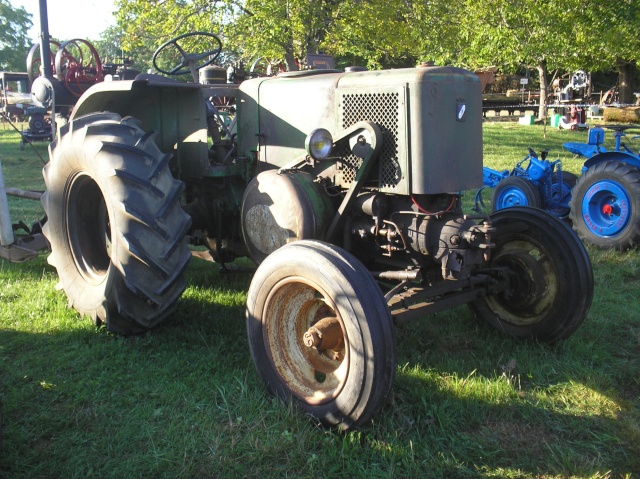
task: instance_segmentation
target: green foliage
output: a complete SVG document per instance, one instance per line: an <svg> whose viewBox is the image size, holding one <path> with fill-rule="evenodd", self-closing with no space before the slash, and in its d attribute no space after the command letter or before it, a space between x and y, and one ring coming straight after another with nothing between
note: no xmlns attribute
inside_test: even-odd
<svg viewBox="0 0 640 479"><path fill-rule="evenodd" d="M101 35L99 40L92 42L96 49L100 54L103 63L113 63L122 64L125 60L133 62L134 65L146 65L147 59L146 51L142 58L139 51L135 52L127 50L123 46L123 38L124 34L116 27L108 27Z"/></svg>
<svg viewBox="0 0 640 479"><path fill-rule="evenodd" d="M238 8L225 28L226 38L243 59L248 60L264 57L275 63L283 62L289 71L299 69L299 63L304 60L307 52L317 53L326 33L327 25L331 23L331 15L338 2L327 0L312 1L306 0L247 0L240 3L242 8Z"/></svg>
<svg viewBox="0 0 640 479"><path fill-rule="evenodd" d="M573 32L576 41L580 47L576 53L576 58L584 68L600 71L610 69L618 58L636 62L640 61L640 37L638 33L640 26L640 4L634 0L619 0L621 1L581 2L574 8L567 12L574 20L581 19L586 28L576 28Z"/></svg>
<svg viewBox="0 0 640 479"><path fill-rule="evenodd" d="M31 16L23 7L16 8L12 6L9 0L0 0L0 17L2 21L0 24L0 71L16 71L20 72L25 71L25 62L30 46L30 42L27 32L32 25Z"/></svg>
<svg viewBox="0 0 640 479"><path fill-rule="evenodd" d="M569 35L563 34L570 26L565 21L564 9L567 2L555 2L551 0L524 0L516 2L509 0L492 0L484 2L468 1L465 6L465 14L462 18L467 47L463 53L466 63L473 67L479 67L494 64L500 65L507 69L513 70L522 66L536 67L544 60L551 69L567 62L561 59L571 53L570 49Z"/></svg>
<svg viewBox="0 0 640 479"><path fill-rule="evenodd" d="M144 71L152 66L151 59L153 52L163 43L173 37L193 31L201 31L222 35L223 18L227 10L225 2L221 0L173 0L159 1L137 0L116 0L115 5L117 9L115 13L117 24L114 33L120 44L120 48L135 59L136 66Z"/></svg>
<svg viewBox="0 0 640 479"><path fill-rule="evenodd" d="M124 32L123 43L126 50L146 49L149 55L161 41L188 31L201 30L220 34L229 55L229 61L239 59L249 64L258 58L265 58L273 65L281 63L288 70L298 69L308 53L324 52L363 62L371 66L415 64L415 60L406 41L410 31L406 8L400 0L364 2L357 0L324 0L320 1L298 0L244 0L240 1L168 0L164 2L132 1L118 0L118 29Z"/></svg>
<svg viewBox="0 0 640 479"><path fill-rule="evenodd" d="M376 69L386 66L415 66L416 61L411 50L411 44L406 41L411 33L412 24L409 20L410 8L400 2L383 0L374 0L367 2L359 2L353 1L341 2L340 6L334 13L334 19L328 32L325 45L329 53L357 60L362 59L370 69Z"/></svg>
<svg viewBox="0 0 640 479"><path fill-rule="evenodd" d="M334 54L340 64L365 64L372 68L408 66L424 61L474 68L494 65L511 72L523 67L550 69L584 69L593 71L612 68L617 57L632 61L640 59L640 41L637 33L640 26L640 8L636 0L602 1L566 0L562 2L547 0L491 0L480 2L473 0L435 0L427 2L399 0L174 0L157 1L136 0L117 0L118 29L123 32L123 48L130 52L146 52L147 58L162 41L188 31L200 30L219 34L223 39L229 62L240 59L248 63L262 56L274 64L281 63L288 69L297 69L307 52Z"/></svg>
<svg viewBox="0 0 640 479"><path fill-rule="evenodd" d="M411 9L407 15L407 21L409 33L407 44L411 46L413 55L422 61L432 61L436 64L462 66L463 64L464 53L468 47L467 33L464 26L467 13L464 0L451 0L449 1L410 2ZM490 62L483 65L485 66L494 64Z"/></svg>

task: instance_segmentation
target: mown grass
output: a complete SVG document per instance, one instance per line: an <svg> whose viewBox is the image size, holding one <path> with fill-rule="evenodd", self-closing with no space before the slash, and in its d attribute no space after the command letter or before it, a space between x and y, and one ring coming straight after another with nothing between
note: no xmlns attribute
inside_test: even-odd
<svg viewBox="0 0 640 479"><path fill-rule="evenodd" d="M590 249L596 282L595 302L585 323L571 338L555 346L512 340L475 321L464 306L398 327L398 369L392 397L379 416L360 430L344 433L324 429L297 411L266 395L250 359L244 327L244 304L249 275L220 273L209 264L193 261L187 272L188 288L172 317L152 332L138 337L121 338L94 327L67 308L63 293L56 291L56 275L43 256L25 264L0 263L0 397L3 403L4 442L0 455L0 478L233 478L250 477L361 478L420 477L447 478L597 478L640 477L640 254L636 251L622 253ZM580 162L560 150L563 141L584 141L586 133L548 131L546 140L541 127L509 124L485 124L485 163L497 169L509 168L526 154L526 147L551 148L551 157L561 156L566 168L579 173ZM27 150L19 152L16 136L0 130L0 157L8 186L41 184L39 160ZM34 219L42 213L37 202L30 202Z"/></svg>

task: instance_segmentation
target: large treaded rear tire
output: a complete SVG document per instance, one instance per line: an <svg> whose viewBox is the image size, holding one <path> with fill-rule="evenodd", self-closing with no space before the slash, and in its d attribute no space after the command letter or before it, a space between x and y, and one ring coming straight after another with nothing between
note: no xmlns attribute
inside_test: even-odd
<svg viewBox="0 0 640 479"><path fill-rule="evenodd" d="M79 118L64 127L59 138L51 147L51 161L44 167L43 174L47 189L41 199L48 219L42 230L52 246L48 262L57 269L60 281L59 287L65 291L70 305L82 315L90 316L97 324L105 323L109 330L123 334L137 333L153 327L171 312L186 286L184 271L191 256L184 239L191 221L179 204L184 184L174 179L169 169L170 156L161 153L153 141L154 133L144 133L134 119L122 119L116 114L100 113Z"/></svg>
<svg viewBox="0 0 640 479"><path fill-rule="evenodd" d="M572 191L570 218L574 229L583 241L601 248L623 250L635 247L640 243L640 169L623 161L616 160L601 162L589 168L578 180Z"/></svg>

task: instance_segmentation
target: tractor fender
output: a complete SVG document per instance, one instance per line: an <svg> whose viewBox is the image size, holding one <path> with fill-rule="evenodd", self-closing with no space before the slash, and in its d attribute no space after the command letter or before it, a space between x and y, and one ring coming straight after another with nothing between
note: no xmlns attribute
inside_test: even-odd
<svg viewBox="0 0 640 479"><path fill-rule="evenodd" d="M139 103L149 102L155 99L160 90L199 91L200 84L181 82L154 74L139 74L134 80L112 81L101 82L88 89L77 102L70 120L95 112L108 111L122 114L121 110L127 110L135 107ZM140 118L139 114L136 118Z"/></svg>
<svg viewBox="0 0 640 479"><path fill-rule="evenodd" d="M74 110L71 120L93 113L102 112L116 113L123 118L132 117L139 121L140 129L156 132L155 141L162 152L173 152L171 169L178 178L201 177L211 173L208 152L206 98L214 88L193 83L180 82L154 74L140 74L133 80L112 81L99 83L88 89L79 100ZM234 96L238 86L221 85L223 93Z"/></svg>
<svg viewBox="0 0 640 479"><path fill-rule="evenodd" d="M563 147L570 152L577 155L587 157L585 158L590 158L599 153L603 153L607 151L606 149L599 144L593 144L573 142L568 142L563 144Z"/></svg>
<svg viewBox="0 0 640 479"><path fill-rule="evenodd" d="M253 260L259 264L270 254L285 244L298 240L307 239L324 240L324 236L335 213L330 197L314 175L307 172L296 170L282 171L273 169L260 173L248 185L243 195L241 217L243 238Z"/></svg>
<svg viewBox="0 0 640 479"><path fill-rule="evenodd" d="M611 152L606 152L595 155L587 160L584 164L582 169L583 173L588 169L600 163L607 161L621 161L636 167L640 169L640 159L637 157L628 153L620 151L620 152L613 151Z"/></svg>

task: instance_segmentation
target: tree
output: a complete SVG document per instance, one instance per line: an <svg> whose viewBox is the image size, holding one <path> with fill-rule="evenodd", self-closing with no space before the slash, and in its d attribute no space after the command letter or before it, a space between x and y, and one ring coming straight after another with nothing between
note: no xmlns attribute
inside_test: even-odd
<svg viewBox="0 0 640 479"><path fill-rule="evenodd" d="M367 1L342 1L333 11L327 28L326 39L323 45L329 53L351 59L351 63L364 62L367 67L371 68L415 66L416 60L411 50L411 43L409 39L412 26L410 20L411 6L409 2L394 0L371 0Z"/></svg>
<svg viewBox="0 0 640 479"><path fill-rule="evenodd" d="M223 36L223 19L227 10L225 1L221 0L115 0L117 26L114 30L119 38L120 49L127 52L136 59L136 64L144 70L151 67L151 58L154 51L163 43L170 38L193 31L205 31Z"/></svg>
<svg viewBox="0 0 640 479"><path fill-rule="evenodd" d="M625 103L635 103L634 90L634 80L636 67L640 58L640 3L636 0L603 0L583 2L580 10L571 12L574 18L581 19L584 28L576 29L576 40L580 45L578 57L585 67L594 71L607 71L615 67L619 72L619 84L620 102Z"/></svg>
<svg viewBox="0 0 640 479"><path fill-rule="evenodd" d="M122 48L149 60L156 47L169 38L189 31L200 30L215 33L221 36L228 59L241 59L248 63L260 57L284 64L289 71L297 69L308 53L330 53L337 57L338 65L363 64L371 68L412 66L421 61L433 61L437 64L459 66L471 69L493 66L509 72L532 68L538 72L541 100L540 115L546 112L549 72L555 70L607 70L618 66L622 74L621 87L631 88L630 78L640 55L640 3L636 0L564 0L560 2L549 0L423 0L117 0L118 30L123 32Z"/></svg>
<svg viewBox="0 0 640 479"><path fill-rule="evenodd" d="M0 26L0 70L5 71L24 71L27 57L31 44L27 34L28 30L32 26L31 15L22 7L16 8L11 5L8 0L0 0L0 16L3 20Z"/></svg>
<svg viewBox="0 0 640 479"><path fill-rule="evenodd" d="M539 78L540 88L539 117L545 117L548 93L548 70L570 66L575 59L576 44L572 41L571 34L576 25L571 23L566 10L576 8L585 0L565 0L561 2L549 0L489 0L482 2L465 0L464 13L461 17L460 39L465 48L461 49L461 62L472 68L498 64L503 70L514 71L523 67L537 70Z"/></svg>
<svg viewBox="0 0 640 479"><path fill-rule="evenodd" d="M287 70L296 70L304 63L307 53L328 53L367 63L371 67L413 65L415 61L408 48L409 25L407 18L411 3L406 0L168 0L161 1L134 0L117 0L118 28L124 32L123 47L130 51L145 49L151 52L161 41L188 31L201 30L216 33L222 37L226 51L248 63L260 57L284 64Z"/></svg>
<svg viewBox="0 0 640 479"><path fill-rule="evenodd" d="M129 62L139 69L146 67L149 59L148 55L141 56L139 51L129 51L123 47L123 38L124 34L117 27L113 26L108 28L102 32L98 41L93 42L94 46L100 54L103 63L123 64Z"/></svg>
<svg viewBox="0 0 640 479"><path fill-rule="evenodd" d="M406 43L411 45L413 55L421 61L431 61L439 65L465 66L465 58L468 45L464 40L466 32L462 31L467 13L465 9L465 0L447 0L423 1L417 0L410 3L410 11L407 18L410 36ZM492 65L494 63L485 63L480 66Z"/></svg>

